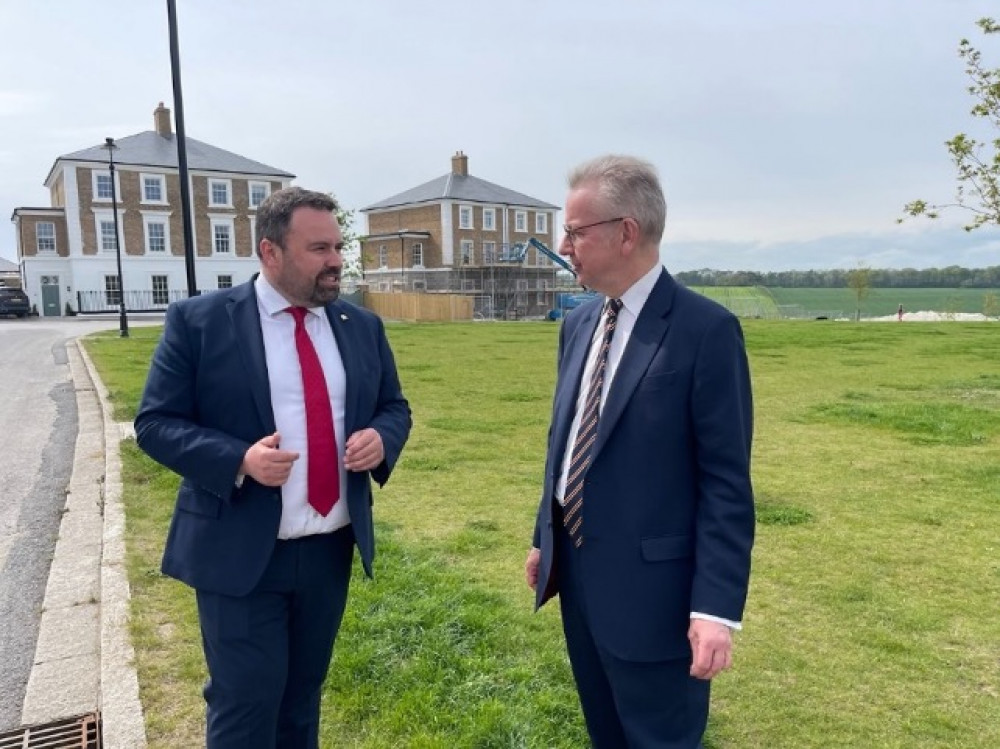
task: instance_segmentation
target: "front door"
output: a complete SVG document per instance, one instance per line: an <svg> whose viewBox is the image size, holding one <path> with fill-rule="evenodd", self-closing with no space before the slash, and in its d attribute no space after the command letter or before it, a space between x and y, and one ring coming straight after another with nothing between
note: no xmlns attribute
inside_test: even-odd
<svg viewBox="0 0 1000 749"><path fill-rule="evenodd" d="M58 276L41 276L42 312L42 316L61 316L60 301L59 279Z"/></svg>

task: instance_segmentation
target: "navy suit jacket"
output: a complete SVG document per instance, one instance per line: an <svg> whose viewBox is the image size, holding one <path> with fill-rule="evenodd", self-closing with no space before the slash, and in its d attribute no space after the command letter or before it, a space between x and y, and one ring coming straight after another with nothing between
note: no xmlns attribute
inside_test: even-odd
<svg viewBox="0 0 1000 749"><path fill-rule="evenodd" d="M755 525L750 471L752 412L750 377L739 320L721 306L677 284L664 269L640 313L609 390L601 415L592 460L585 477L582 511L583 544L578 558L586 615L596 643L619 658L646 662L691 656L687 632L692 611L741 621L746 598ZM553 530L553 491L561 469L587 353L602 310L599 300L576 309L566 317L560 334L558 371L543 490L533 543L541 550L536 609L558 591Z"/></svg>
<svg viewBox="0 0 1000 749"><path fill-rule="evenodd" d="M247 448L275 430L263 339L253 281L228 290L213 292L169 305L163 335L156 349L135 423L137 442L148 455L182 476L162 563L163 572L201 590L237 597L249 593L260 579L276 542L281 511L281 488L264 486L247 476L239 489L234 483ZM371 478L385 484L409 434L411 418L381 320L370 311L336 300L325 307L343 361L346 377L345 433L372 427L381 435L386 459L371 472L348 472L346 499L361 561L369 577L374 553Z"/></svg>

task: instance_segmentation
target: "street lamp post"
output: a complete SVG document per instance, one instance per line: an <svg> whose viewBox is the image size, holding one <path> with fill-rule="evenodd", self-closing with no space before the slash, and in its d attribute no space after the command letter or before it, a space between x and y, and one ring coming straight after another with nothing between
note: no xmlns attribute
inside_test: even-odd
<svg viewBox="0 0 1000 749"><path fill-rule="evenodd" d="M117 198L113 152L117 148L113 138L107 136L104 148L108 149L112 200L113 219L115 232L115 243L119 300L120 326L120 337L129 337L128 324L126 310L122 268L119 225L117 211Z"/></svg>
<svg viewBox="0 0 1000 749"><path fill-rule="evenodd" d="M177 147L182 219L184 239L184 251L188 297L198 296L195 266L195 253L191 204L189 174L187 158L184 111L183 106L178 39L176 5L175 0L167 0L170 55L174 97L175 119L177 131Z"/></svg>
<svg viewBox="0 0 1000 749"><path fill-rule="evenodd" d="M406 292L405 283L405 244L404 233L400 231L401 251L400 280L400 292Z"/></svg>

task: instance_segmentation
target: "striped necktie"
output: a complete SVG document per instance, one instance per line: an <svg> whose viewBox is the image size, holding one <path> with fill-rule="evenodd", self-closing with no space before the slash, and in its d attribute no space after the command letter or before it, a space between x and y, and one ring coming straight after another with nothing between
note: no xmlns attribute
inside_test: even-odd
<svg viewBox="0 0 1000 749"><path fill-rule="evenodd" d="M591 461L593 448L597 434L601 397L609 349L622 303L620 299L609 299L605 309L603 336L596 364L591 378L577 435L573 445L564 498L563 513L564 522L574 546L579 547L583 544L582 529L582 509L584 477Z"/></svg>

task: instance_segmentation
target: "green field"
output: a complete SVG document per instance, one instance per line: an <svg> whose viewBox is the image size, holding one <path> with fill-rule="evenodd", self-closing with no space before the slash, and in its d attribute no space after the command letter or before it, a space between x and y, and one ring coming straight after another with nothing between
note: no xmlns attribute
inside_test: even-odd
<svg viewBox="0 0 1000 749"><path fill-rule="evenodd" d="M726 307L740 318L761 319L773 320L781 318L782 314L770 293L762 287L690 287L695 291L716 301Z"/></svg>
<svg viewBox="0 0 1000 749"><path fill-rule="evenodd" d="M861 304L862 317L877 317L895 314L900 303L907 312L923 311L979 313L984 312L985 295L992 294L994 298L1000 298L1000 289L968 289L964 288L942 289L923 288L905 289L871 288ZM853 317L857 306L855 291L848 288L836 289L808 288L788 288L768 287L768 291L777 305L798 308L805 311L807 317L815 317L817 311L826 314L840 312L843 317Z"/></svg>
<svg viewBox="0 0 1000 749"><path fill-rule="evenodd" d="M693 286L692 289L721 303L738 316L745 319L770 319L793 318L813 319L817 317L838 318L854 318L857 307L855 292L848 288L810 288ZM861 317L880 317L895 314L900 303L906 312L931 311L946 313L982 313L986 310L988 297L993 299L993 317L1000 313L1000 289L971 289L963 288L941 289L897 289L871 288L861 304Z"/></svg>
<svg viewBox="0 0 1000 749"><path fill-rule="evenodd" d="M1000 339L993 324L856 325L852 323L746 320L745 327L755 392L754 478L759 528L744 630L737 635L734 668L715 681L707 748L826 747L955 748L1000 746L1000 664L998 515L1000 511ZM587 745L553 605L534 615L522 570L541 484L559 325L549 323L388 325L416 425L390 485L375 496L379 551L374 584L357 575L324 697L322 747L575 748ZM123 454L132 627L150 749L203 746L202 662L192 593L157 572L177 479L149 462L129 440ZM138 328L129 340L110 333L86 342L118 406L119 419L133 414L157 330Z"/></svg>

